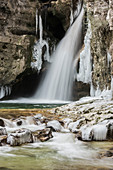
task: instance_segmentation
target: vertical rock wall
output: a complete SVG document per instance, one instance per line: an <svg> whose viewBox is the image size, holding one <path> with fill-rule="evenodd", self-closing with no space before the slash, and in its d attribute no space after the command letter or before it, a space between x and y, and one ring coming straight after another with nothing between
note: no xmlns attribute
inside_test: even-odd
<svg viewBox="0 0 113 170"><path fill-rule="evenodd" d="M111 83L111 73L113 74L113 31L113 1L111 0L84 0L86 7L88 17L91 23L92 34L91 45L91 52L93 63L92 79L95 90L99 85L99 87L102 90L106 88L112 88L110 87ZM112 57L112 60L110 64L108 62L109 53Z"/></svg>
<svg viewBox="0 0 113 170"><path fill-rule="evenodd" d="M15 81L16 77L21 73L27 68L29 68L32 54L31 53L31 47L33 44L35 32L35 17L36 5L36 1L24 0L1 0L0 3L0 85L4 85L9 84L14 81Z"/></svg>

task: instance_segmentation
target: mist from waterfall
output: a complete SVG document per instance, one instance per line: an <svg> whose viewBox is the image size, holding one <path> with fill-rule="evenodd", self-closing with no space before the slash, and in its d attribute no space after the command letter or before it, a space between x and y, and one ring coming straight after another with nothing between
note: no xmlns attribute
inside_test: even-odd
<svg viewBox="0 0 113 170"><path fill-rule="evenodd" d="M83 12L84 14L83 9L82 9L80 14L76 20L71 27L70 27L65 36L61 41L57 47L55 52L53 54L52 58L54 58L54 60L50 67L44 80L40 82L40 84L34 97L35 98L39 99L56 100L69 100L71 99L71 95L73 80L73 60L75 56L76 56L78 51L78 47L80 43L81 39L82 22Z"/></svg>

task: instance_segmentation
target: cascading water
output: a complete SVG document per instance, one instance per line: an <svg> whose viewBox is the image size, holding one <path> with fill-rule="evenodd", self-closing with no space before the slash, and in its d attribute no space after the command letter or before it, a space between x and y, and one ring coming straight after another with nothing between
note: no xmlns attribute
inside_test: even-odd
<svg viewBox="0 0 113 170"><path fill-rule="evenodd" d="M59 100L70 100L71 98L71 92L73 80L73 60L76 55L77 55L79 43L81 40L81 31L82 25L83 9L82 9L80 14L76 20L70 28L65 36L58 45L56 50L52 57L54 60L44 80L40 84L36 93L34 97L40 99Z"/></svg>

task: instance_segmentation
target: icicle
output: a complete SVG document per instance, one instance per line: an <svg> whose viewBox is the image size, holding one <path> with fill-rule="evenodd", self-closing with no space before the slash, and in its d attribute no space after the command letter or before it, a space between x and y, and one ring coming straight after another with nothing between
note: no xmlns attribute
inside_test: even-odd
<svg viewBox="0 0 113 170"><path fill-rule="evenodd" d="M107 52L107 59L108 67L110 66L111 58L111 54L110 56L109 52Z"/></svg>
<svg viewBox="0 0 113 170"><path fill-rule="evenodd" d="M39 14L39 24L40 36L40 44L42 44L43 35L43 31L42 20L41 16Z"/></svg>
<svg viewBox="0 0 113 170"><path fill-rule="evenodd" d="M81 7L82 3L81 5L81 0L78 1L77 9L74 13L73 15L73 19L75 19L79 14L80 10L82 6Z"/></svg>
<svg viewBox="0 0 113 170"><path fill-rule="evenodd" d="M70 20L70 24L71 26L74 20L73 9L73 4L72 0L71 1L71 9Z"/></svg>
<svg viewBox="0 0 113 170"><path fill-rule="evenodd" d="M38 32L38 10L36 8L36 36Z"/></svg>
<svg viewBox="0 0 113 170"><path fill-rule="evenodd" d="M93 140L97 140L101 141L106 140L107 134L108 128L107 130L106 124L96 124L98 125L94 125L92 129L93 133Z"/></svg>
<svg viewBox="0 0 113 170"><path fill-rule="evenodd" d="M4 97L5 95L5 91L3 85L0 89L0 99Z"/></svg>
<svg viewBox="0 0 113 170"><path fill-rule="evenodd" d="M11 88L7 86L1 86L0 89L0 99L2 99L2 98L11 94Z"/></svg>
<svg viewBox="0 0 113 170"><path fill-rule="evenodd" d="M108 129L106 123L107 122L102 121L104 122L98 123L100 124L93 125L89 127L87 126L89 125L83 125L85 126L81 127L82 135L82 139L88 141L94 140L98 141L102 141L107 139L107 135Z"/></svg>
<svg viewBox="0 0 113 170"><path fill-rule="evenodd" d="M91 30L91 25L89 20L88 28L84 41L84 45L85 45L84 49L80 54L80 64L79 73L77 75L77 81L81 81L85 83L91 83L91 72L92 68L91 57L90 46Z"/></svg>
<svg viewBox="0 0 113 170"><path fill-rule="evenodd" d="M92 82L91 80L90 89L90 96L93 97L95 96L95 90Z"/></svg>
<svg viewBox="0 0 113 170"><path fill-rule="evenodd" d="M48 41L47 40L43 40L43 28L41 15L39 15L39 20L37 19L37 23L38 21L39 21L39 24L38 23L36 24L39 25L39 29L40 33L39 31L39 42L38 40L34 46L33 53L33 57L34 61L31 63L31 67L37 70L38 71L40 71L42 67L42 62L43 64L42 59L43 48L45 45L46 49L44 56L44 60L50 62L50 58L49 49ZM36 14L38 15L38 13ZM38 16L36 17L38 18Z"/></svg>

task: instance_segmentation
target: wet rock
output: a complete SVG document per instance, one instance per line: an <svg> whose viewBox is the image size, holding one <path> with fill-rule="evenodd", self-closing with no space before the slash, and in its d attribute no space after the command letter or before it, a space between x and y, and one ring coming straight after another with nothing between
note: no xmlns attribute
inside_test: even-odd
<svg viewBox="0 0 113 170"><path fill-rule="evenodd" d="M53 137L52 135L52 131L51 128L45 128L47 129L39 130L33 133L33 142L41 141L42 142L46 141Z"/></svg>
<svg viewBox="0 0 113 170"><path fill-rule="evenodd" d="M26 125L36 124L36 121L34 117L30 116L26 117L22 117L18 119L17 119L14 121L17 126Z"/></svg>
<svg viewBox="0 0 113 170"><path fill-rule="evenodd" d="M50 119L44 116L43 117L42 116L40 120L41 122L42 123L46 123L47 124L50 120Z"/></svg>
<svg viewBox="0 0 113 170"><path fill-rule="evenodd" d="M5 127L12 127L10 128L14 127L14 125L12 121L8 119L2 118L3 122L4 120Z"/></svg>
<svg viewBox="0 0 113 170"><path fill-rule="evenodd" d="M7 141L7 143L11 145L12 146L17 146L27 143L32 143L33 141L33 137L31 131L27 129L20 129L18 130L17 130L12 133L8 134Z"/></svg>
<svg viewBox="0 0 113 170"><path fill-rule="evenodd" d="M113 152L109 151L108 151L103 155L106 157L112 157L113 156Z"/></svg>
<svg viewBox="0 0 113 170"><path fill-rule="evenodd" d="M18 120L17 122L17 126L21 126L22 124L22 120Z"/></svg>
<svg viewBox="0 0 113 170"><path fill-rule="evenodd" d="M5 127L4 121L1 119L0 120L0 126Z"/></svg>
<svg viewBox="0 0 113 170"><path fill-rule="evenodd" d="M60 121L55 120L51 120L53 121L50 121L47 123L47 127L50 128L51 128L55 131L61 131L62 129L62 127L60 123L58 122Z"/></svg>
<svg viewBox="0 0 113 170"><path fill-rule="evenodd" d="M7 133L6 128L4 128L0 127L0 135L7 135Z"/></svg>
<svg viewBox="0 0 113 170"><path fill-rule="evenodd" d="M113 121L111 122L109 122L107 126L108 129L107 134L107 139L112 140L113 140Z"/></svg>
<svg viewBox="0 0 113 170"><path fill-rule="evenodd" d="M82 133L83 132L79 131L75 133L75 138L79 139L77 140L82 140Z"/></svg>
<svg viewBox="0 0 113 170"><path fill-rule="evenodd" d="M6 144L7 142L7 135L3 135L1 136L0 137L0 146L2 146Z"/></svg>

